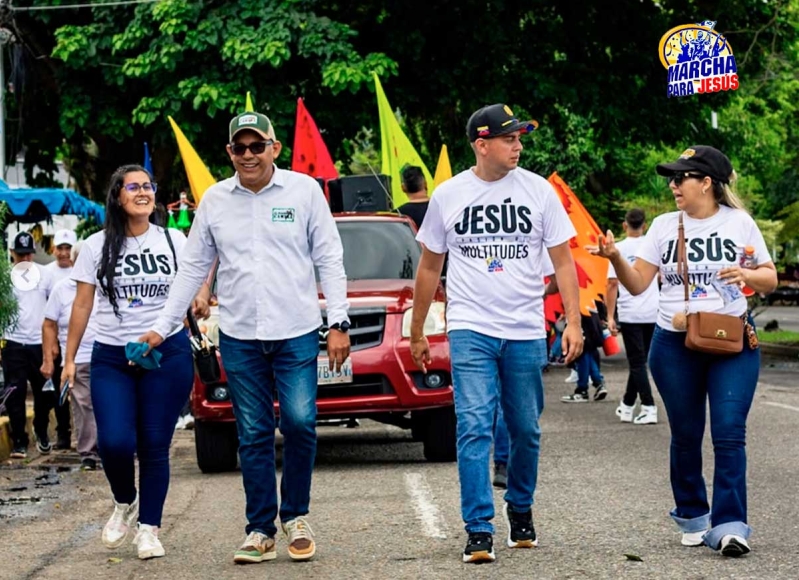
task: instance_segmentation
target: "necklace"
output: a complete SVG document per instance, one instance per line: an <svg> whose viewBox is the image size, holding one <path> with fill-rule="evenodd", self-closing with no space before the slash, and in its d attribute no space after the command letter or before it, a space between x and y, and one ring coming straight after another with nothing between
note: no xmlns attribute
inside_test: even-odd
<svg viewBox="0 0 799 580"><path fill-rule="evenodd" d="M134 236L131 236L132 238L136 243L138 247L139 253L143 253L144 252L143 247L146 243L148 237L151 230L151 227L148 226L148 228L141 243L138 241L138 237ZM127 245L127 239L126 241L126 247Z"/></svg>

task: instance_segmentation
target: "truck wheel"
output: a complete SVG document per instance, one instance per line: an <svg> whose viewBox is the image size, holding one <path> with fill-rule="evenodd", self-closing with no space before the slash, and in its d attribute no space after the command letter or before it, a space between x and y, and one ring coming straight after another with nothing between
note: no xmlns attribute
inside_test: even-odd
<svg viewBox="0 0 799 580"><path fill-rule="evenodd" d="M423 441L424 455L427 460L433 462L450 462L456 460L456 419L454 405L429 411L427 417L427 424L424 432Z"/></svg>
<svg viewBox="0 0 799 580"><path fill-rule="evenodd" d="M203 473L215 473L235 470L237 465L238 439L235 422L221 422L195 421L195 446L198 466Z"/></svg>

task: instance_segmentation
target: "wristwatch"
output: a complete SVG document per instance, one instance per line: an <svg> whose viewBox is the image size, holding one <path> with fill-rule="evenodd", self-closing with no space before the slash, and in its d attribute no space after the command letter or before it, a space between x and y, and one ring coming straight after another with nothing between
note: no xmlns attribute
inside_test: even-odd
<svg viewBox="0 0 799 580"><path fill-rule="evenodd" d="M351 327L350 322L344 321L340 323L335 323L329 326L329 330L336 330L343 333L347 333Z"/></svg>

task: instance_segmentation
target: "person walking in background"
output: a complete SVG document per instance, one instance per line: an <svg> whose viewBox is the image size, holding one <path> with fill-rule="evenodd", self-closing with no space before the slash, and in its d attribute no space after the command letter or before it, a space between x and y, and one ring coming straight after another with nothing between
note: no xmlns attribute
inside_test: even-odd
<svg viewBox="0 0 799 580"><path fill-rule="evenodd" d="M314 535L307 518L316 448L316 407L319 337L322 321L314 269L318 269L320 284L327 303L327 354L330 370L338 371L350 354L347 281L343 263L343 249L337 227L318 182L306 175L276 167L275 161L282 149L268 116L248 111L230 120L227 152L236 171L235 175L208 188L197 211L179 273L163 313L140 340L156 347L181 317L218 256L219 339L239 435L239 454L246 499L247 537L232 559L238 564L255 563L276 559L275 518L279 515L291 560L311 560L317 551ZM279 511L276 480L274 394L280 401L280 429L284 439Z"/></svg>
<svg viewBox="0 0 799 580"><path fill-rule="evenodd" d="M34 405L33 428L39 452L46 455L52 452L52 445L48 435L49 414L56 402L55 390L44 390L46 380L41 373L42 359L42 327L46 302L52 287L52 274L49 270L34 263L35 243L31 233L21 232L15 236L11 252L14 265L29 263L31 270L26 279L39 280L33 288L23 288L15 283L13 292L18 305L18 317L15 324L4 330L0 348L5 383L7 389L13 389L5 402L9 418L12 442L11 459L26 459L29 439L26 429L26 401L29 382L33 393Z"/></svg>
<svg viewBox="0 0 799 580"><path fill-rule="evenodd" d="M398 213L410 217L415 223L417 230L421 228L423 221L429 206L429 200L426 180L420 167L407 165L401 170L401 190L407 194L409 201L397 208Z"/></svg>
<svg viewBox="0 0 799 580"><path fill-rule="evenodd" d="M59 281L69 278L73 268L74 260L71 256L71 251L77 242L77 235L71 229L60 229L55 232L53 239L53 254L56 259L43 267L51 272L53 289ZM55 450L69 450L71 446L71 434L72 436L70 405L59 405L56 400L55 413L57 425L56 430L57 436L55 446ZM45 378L51 379L54 385L60 385L64 351L58 340L54 340L53 344L56 349L52 373Z"/></svg>
<svg viewBox="0 0 799 580"><path fill-rule="evenodd" d="M752 318L747 312L747 301L740 289L742 283L756 292L771 293L777 286L777 273L760 230L730 186L736 176L729 158L714 147L698 145L687 148L675 162L657 165L657 173L667 177L678 211L657 216L640 246L633 266L619 250L609 230L589 252L610 259L619 281L633 296L646 292L660 271L663 275L657 323L650 348L649 365L667 412L671 429L670 476L676 506L670 514L682 532L683 546L706 545L725 556L738 557L751 551L748 541L751 531L747 522L746 453L746 422L757 384L760 367L760 354ZM741 317L744 330L743 348L738 354L720 355L689 349L686 345L686 313L708 312ZM708 406L714 454L712 506L708 501L702 465L702 443ZM751 245L755 250L754 263L741 267L741 249ZM678 266L684 254L688 272Z"/></svg>
<svg viewBox="0 0 799 580"><path fill-rule="evenodd" d="M619 284L614 267L609 265L607 289L608 328L614 336L619 332L616 323L616 308L621 329L629 370L625 393L615 412L621 421L639 425L656 424L658 420L657 411L649 380L647 362L652 337L657 319L659 286L656 277L642 295L634 296L625 288ZM616 244L618 251L630 264L634 263L647 226L643 209L634 208L627 212L623 225L626 238ZM640 413L633 419L636 401L639 396L641 401Z"/></svg>
<svg viewBox="0 0 799 580"><path fill-rule="evenodd" d="M450 256L447 304L447 328L450 345L457 429L457 450L462 515L468 537L461 560L472 563L494 561L493 532L494 507L490 468L490 456L497 405L501 404L510 437L505 513L509 526L507 545L512 548L531 548L537 544L532 509L537 479L540 438L539 418L544 406L542 370L547 361L546 334L543 310L544 280L541 257L547 252L552 259L570 326L565 329L563 348L569 362L581 353L582 344L579 326L577 274L568 243L575 231L553 187L542 177L518 167L523 135L534 129L535 122L518 120L507 105L493 104L473 113L465 129L477 164L439 185L417 237L424 247L416 277L410 342L413 361L424 373L430 361L430 347L422 329L439 281L447 252Z"/></svg>
<svg viewBox="0 0 799 580"><path fill-rule="evenodd" d="M599 349L602 345L603 338L602 331L603 322L597 309L590 310L588 315L581 314L580 322L585 344L583 352L575 362L575 368L577 375L575 390L572 394L560 397L563 403L580 403L589 402L591 398L589 392L589 379L595 390L593 397L594 402L604 400L607 396L607 391L602 373L601 375Z"/></svg>
<svg viewBox="0 0 799 580"><path fill-rule="evenodd" d="M71 404L77 439L77 450L81 458L81 470L92 471L97 469L99 457L97 450L97 430L91 398L90 381L90 363L95 337L94 323L91 316L75 357L75 379L69 386L69 401L60 401L56 404L66 406ZM42 330L43 342L43 357L42 374L47 378L54 378L57 362L53 355L60 348L60 352L66 353L67 336L71 312L77 289L77 281L67 278L56 283L48 299L45 311L45 318ZM83 242L76 242L70 249L72 264L77 259Z"/></svg>
<svg viewBox="0 0 799 580"><path fill-rule="evenodd" d="M63 374L72 386L85 381L85 367L79 368L79 350L91 318L94 325L95 338L90 365L91 398L97 427L98 451L114 498L114 511L102 530L102 542L108 549L122 546L132 527L138 522L134 540L140 560L164 556L165 551L159 537L163 508L169 484L169 450L177 417L192 387L194 370L189 340L179 319L164 332L166 339L146 362L141 356L144 345L136 344L137 338L155 322L170 292L186 240L180 230L168 230L158 225L161 220L154 210L156 187L149 172L137 165L126 165L117 169L111 177L106 199L106 219L103 230L90 236L82 247L71 275L77 285L67 335L66 358ZM207 314L209 290L204 285L194 303L195 314L202 316ZM135 456L139 466L138 493L135 478Z"/></svg>

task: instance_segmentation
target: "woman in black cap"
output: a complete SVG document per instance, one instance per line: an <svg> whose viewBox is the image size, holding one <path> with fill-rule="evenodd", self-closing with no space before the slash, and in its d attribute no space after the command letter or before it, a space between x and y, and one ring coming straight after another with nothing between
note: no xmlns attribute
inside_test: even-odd
<svg viewBox="0 0 799 580"><path fill-rule="evenodd" d="M659 272L662 276L658 318L649 357L651 371L666 408L672 432L670 470L672 488L676 506L670 513L682 532L683 546L707 546L733 558L749 553L747 515L745 434L747 417L757 384L760 362L757 339L742 289L744 285L756 292L769 293L777 287L777 274L761 232L729 185L736 178L729 158L710 146L693 146L685 150L676 162L657 165L657 173L667 178L678 210L655 218L632 266L619 254L610 231L588 250L611 260L619 280L634 296L644 291ZM686 345L687 313L710 312L744 318L746 322L742 350L736 354L720 355L689 349ZM715 456L712 506L708 502L702 470L702 442L708 405ZM679 228L684 226L685 268L678 268L680 253Z"/></svg>

